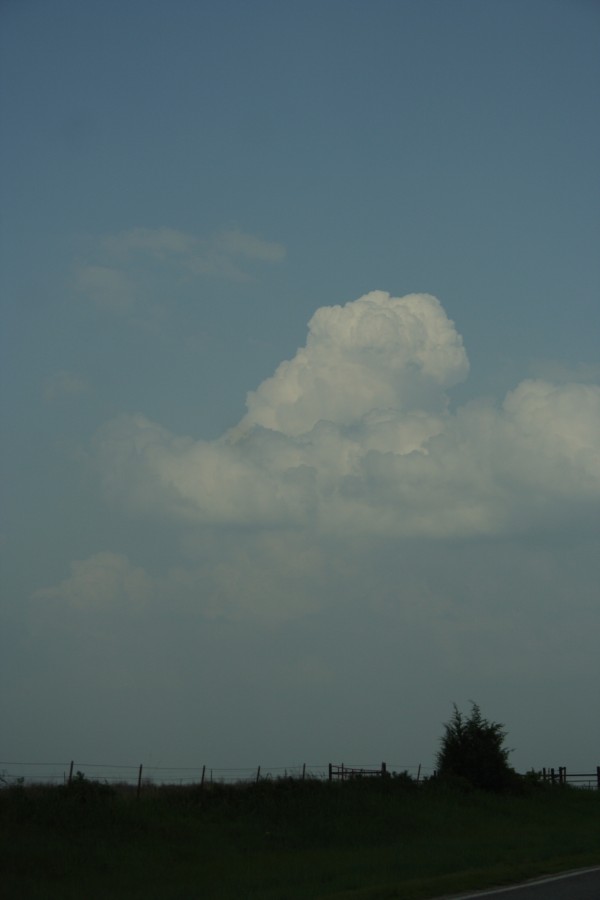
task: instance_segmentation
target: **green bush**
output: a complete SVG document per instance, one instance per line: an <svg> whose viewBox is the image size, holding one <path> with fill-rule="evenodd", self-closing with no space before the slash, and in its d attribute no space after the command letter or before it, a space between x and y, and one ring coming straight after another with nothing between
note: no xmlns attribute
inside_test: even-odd
<svg viewBox="0 0 600 900"><path fill-rule="evenodd" d="M516 775L508 764L509 750L504 747L506 733L502 724L489 721L482 716L479 706L473 702L470 716L465 717L455 704L453 716L445 726L445 731L441 741L441 747L437 755L437 765L438 775L442 778L460 779L479 789L497 791L506 790L514 786Z"/></svg>

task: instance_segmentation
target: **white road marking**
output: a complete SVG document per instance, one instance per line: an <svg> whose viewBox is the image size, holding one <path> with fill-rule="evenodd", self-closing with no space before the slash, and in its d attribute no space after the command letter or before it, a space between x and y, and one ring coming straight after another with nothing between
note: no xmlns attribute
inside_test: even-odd
<svg viewBox="0 0 600 900"><path fill-rule="evenodd" d="M574 877L596 871L600 872L600 866L595 866L577 870L573 870L556 875L544 877L509 886L491 889L476 893L446 895L447 900L475 900L480 897L490 897L499 894L510 892L528 887L534 887L541 884L546 884Z"/></svg>

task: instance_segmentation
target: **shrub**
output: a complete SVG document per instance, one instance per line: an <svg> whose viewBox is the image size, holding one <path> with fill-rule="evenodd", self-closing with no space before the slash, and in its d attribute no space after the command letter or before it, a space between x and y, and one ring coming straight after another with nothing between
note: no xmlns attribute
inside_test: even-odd
<svg viewBox="0 0 600 900"><path fill-rule="evenodd" d="M455 704L453 716L445 726L445 730L437 757L438 774L443 778L448 777L465 779L473 786L480 789L498 791L508 789L514 782L515 775L508 763L509 750L504 747L506 733L502 724L489 721L482 716L479 706L473 702L470 716L465 717Z"/></svg>

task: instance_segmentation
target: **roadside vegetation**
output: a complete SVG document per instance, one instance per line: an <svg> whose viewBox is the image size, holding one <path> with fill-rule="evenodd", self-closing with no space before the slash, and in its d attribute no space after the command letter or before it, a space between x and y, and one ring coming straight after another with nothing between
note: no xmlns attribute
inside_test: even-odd
<svg viewBox="0 0 600 900"><path fill-rule="evenodd" d="M60 787L17 785L0 790L0 865L3 898L21 900L196 900L383 900L387 898L413 900L502 883L568 868L600 863L600 792L542 783L535 775L518 776L510 770L500 788L483 790L462 773L449 770L418 785L405 773L339 782L283 779L252 784L163 787L145 785L139 798L134 788L101 784L80 776Z"/></svg>

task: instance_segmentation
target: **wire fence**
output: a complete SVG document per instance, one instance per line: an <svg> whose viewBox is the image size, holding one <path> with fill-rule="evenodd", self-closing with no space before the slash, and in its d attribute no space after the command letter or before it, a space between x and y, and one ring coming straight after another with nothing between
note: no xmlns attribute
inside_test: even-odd
<svg viewBox="0 0 600 900"><path fill-rule="evenodd" d="M65 784L78 776L108 784L137 785L143 784L166 785L188 785L214 783L223 784L250 783L262 780L274 780L283 778L331 780L332 767L331 763L317 764L302 763L285 766L259 766L241 768L213 767L202 765L193 767L132 764L121 765L73 760L66 763L0 761L0 788L12 785ZM406 765L382 765L388 774L406 773L417 780L433 773L433 769L416 764ZM334 769L341 768L348 772L380 772L382 764L345 764L333 764Z"/></svg>

